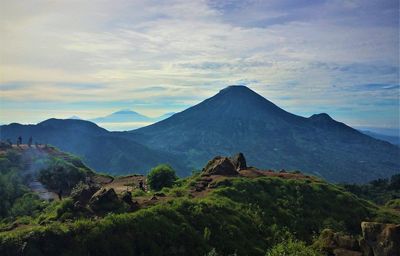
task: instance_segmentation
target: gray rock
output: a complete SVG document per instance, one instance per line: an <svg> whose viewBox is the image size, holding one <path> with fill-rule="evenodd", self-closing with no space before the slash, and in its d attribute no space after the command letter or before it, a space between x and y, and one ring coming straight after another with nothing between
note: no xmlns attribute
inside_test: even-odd
<svg viewBox="0 0 400 256"><path fill-rule="evenodd" d="M106 212L114 210L120 207L121 206L121 202L118 198L118 197L113 188L108 188L110 189L103 188L95 193L91 198L89 202L89 206L93 211L98 212Z"/></svg>
<svg viewBox="0 0 400 256"><path fill-rule="evenodd" d="M90 185L79 182L74 188L71 193L71 196L75 203L76 202L80 202L81 207L82 206L85 206L89 201L94 194L100 189L100 187L96 185Z"/></svg>
<svg viewBox="0 0 400 256"><path fill-rule="evenodd" d="M365 255L370 255L371 250L373 256L396 256L400 255L400 225L392 224L388 224L373 222L362 222L361 224L362 234L363 238L361 239L360 244L361 248Z"/></svg>
<svg viewBox="0 0 400 256"><path fill-rule="evenodd" d="M234 156L230 158L231 161L235 167L237 171L243 170L248 168L247 167L246 160L243 154L244 153L239 153Z"/></svg>
<svg viewBox="0 0 400 256"><path fill-rule="evenodd" d="M219 175L232 176L237 175L239 174L236 169L234 165L230 159L226 157L216 156L218 157L216 157L210 161L208 163L204 169L202 171L203 174L210 175Z"/></svg>

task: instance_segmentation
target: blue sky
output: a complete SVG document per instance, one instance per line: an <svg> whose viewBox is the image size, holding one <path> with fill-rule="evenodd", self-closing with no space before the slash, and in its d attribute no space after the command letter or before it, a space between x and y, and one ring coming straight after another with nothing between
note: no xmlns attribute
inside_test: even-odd
<svg viewBox="0 0 400 256"><path fill-rule="evenodd" d="M109 114L120 109L131 109L150 116L156 116L169 112L178 112L211 96L229 84L244 84L288 111L305 116L315 113L326 112L336 119L353 126L399 128L399 8L397 0L361 0L299 1L289 0L251 1L131 1L124 0L102 1L19 1L3 0L0 4L0 33L1 37L0 60L0 123L18 122L35 123L51 117L65 118L75 115L88 119Z"/></svg>

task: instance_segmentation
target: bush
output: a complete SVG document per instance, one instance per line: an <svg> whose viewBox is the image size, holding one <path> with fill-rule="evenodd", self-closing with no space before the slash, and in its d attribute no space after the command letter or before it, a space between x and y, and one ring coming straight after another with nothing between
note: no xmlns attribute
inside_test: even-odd
<svg viewBox="0 0 400 256"><path fill-rule="evenodd" d="M312 248L307 246L304 242L290 239L290 240L277 244L266 253L266 256L322 256L322 254L318 251Z"/></svg>
<svg viewBox="0 0 400 256"><path fill-rule="evenodd" d="M391 199L393 200L389 200L385 205L386 207L394 209L400 210L400 199Z"/></svg>
<svg viewBox="0 0 400 256"><path fill-rule="evenodd" d="M188 194L186 189L181 187L175 187L171 189L170 189L168 193L170 195L176 197L182 197Z"/></svg>
<svg viewBox="0 0 400 256"><path fill-rule="evenodd" d="M144 190L138 189L134 189L131 193L132 197L139 197L146 196L146 192L142 191Z"/></svg>
<svg viewBox="0 0 400 256"><path fill-rule="evenodd" d="M174 183L175 180L177 180L177 177L174 170L168 165L162 164L152 169L147 178L148 185L149 185L151 189L158 191L165 187L171 187Z"/></svg>
<svg viewBox="0 0 400 256"><path fill-rule="evenodd" d="M31 193L26 193L21 197L16 200L11 209L11 215L16 217L17 216L23 216L27 215L34 216L41 210L45 208L48 204L44 201L40 199L38 195Z"/></svg>

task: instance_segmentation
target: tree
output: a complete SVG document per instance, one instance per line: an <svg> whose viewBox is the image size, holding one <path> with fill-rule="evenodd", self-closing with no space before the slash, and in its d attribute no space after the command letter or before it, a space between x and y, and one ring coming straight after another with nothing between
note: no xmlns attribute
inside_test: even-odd
<svg viewBox="0 0 400 256"><path fill-rule="evenodd" d="M177 179L175 172L170 166L165 164L162 164L152 169L147 177L148 185L149 185L151 189L157 190L157 191L162 189L164 187L171 187L176 179Z"/></svg>
<svg viewBox="0 0 400 256"><path fill-rule="evenodd" d="M59 159L52 159L46 168L40 169L38 179L49 189L56 191L62 190L63 191L70 191L77 184L81 181L84 181L87 174L85 169L79 168L72 164L63 160Z"/></svg>

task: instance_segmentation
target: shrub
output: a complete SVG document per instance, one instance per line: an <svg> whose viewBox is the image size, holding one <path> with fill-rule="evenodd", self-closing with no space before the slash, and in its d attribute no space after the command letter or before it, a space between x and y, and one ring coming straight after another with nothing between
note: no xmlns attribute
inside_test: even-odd
<svg viewBox="0 0 400 256"><path fill-rule="evenodd" d="M47 206L47 203L39 198L38 195L31 193L26 193L21 197L16 200L11 209L11 212L12 216L22 216L29 215L33 216L35 215L41 210Z"/></svg>
<svg viewBox="0 0 400 256"><path fill-rule="evenodd" d="M175 187L171 189L170 189L168 193L173 196L176 197L182 197L186 195L187 195L187 190L185 188L179 187Z"/></svg>
<svg viewBox="0 0 400 256"><path fill-rule="evenodd" d="M148 183L151 189L159 191L160 190L165 187L171 187L173 184L176 179L177 181L177 177L174 170L168 165L162 164L152 169L147 178Z"/></svg>
<svg viewBox="0 0 400 256"><path fill-rule="evenodd" d="M384 205L389 208L396 209L400 210L400 199L393 199L391 200L390 200Z"/></svg>
<svg viewBox="0 0 400 256"><path fill-rule="evenodd" d="M318 251L306 245L304 242L290 239L290 240L282 242L274 246L274 247L267 251L266 256L322 256L322 254Z"/></svg>
<svg viewBox="0 0 400 256"><path fill-rule="evenodd" d="M146 192L142 191L144 190L138 189L134 189L131 193L132 197L137 197L146 196Z"/></svg>
<svg viewBox="0 0 400 256"><path fill-rule="evenodd" d="M61 201L56 209L57 217L59 218L63 215L67 213L71 213L74 209L73 203L74 205L74 203L72 199L69 198Z"/></svg>

